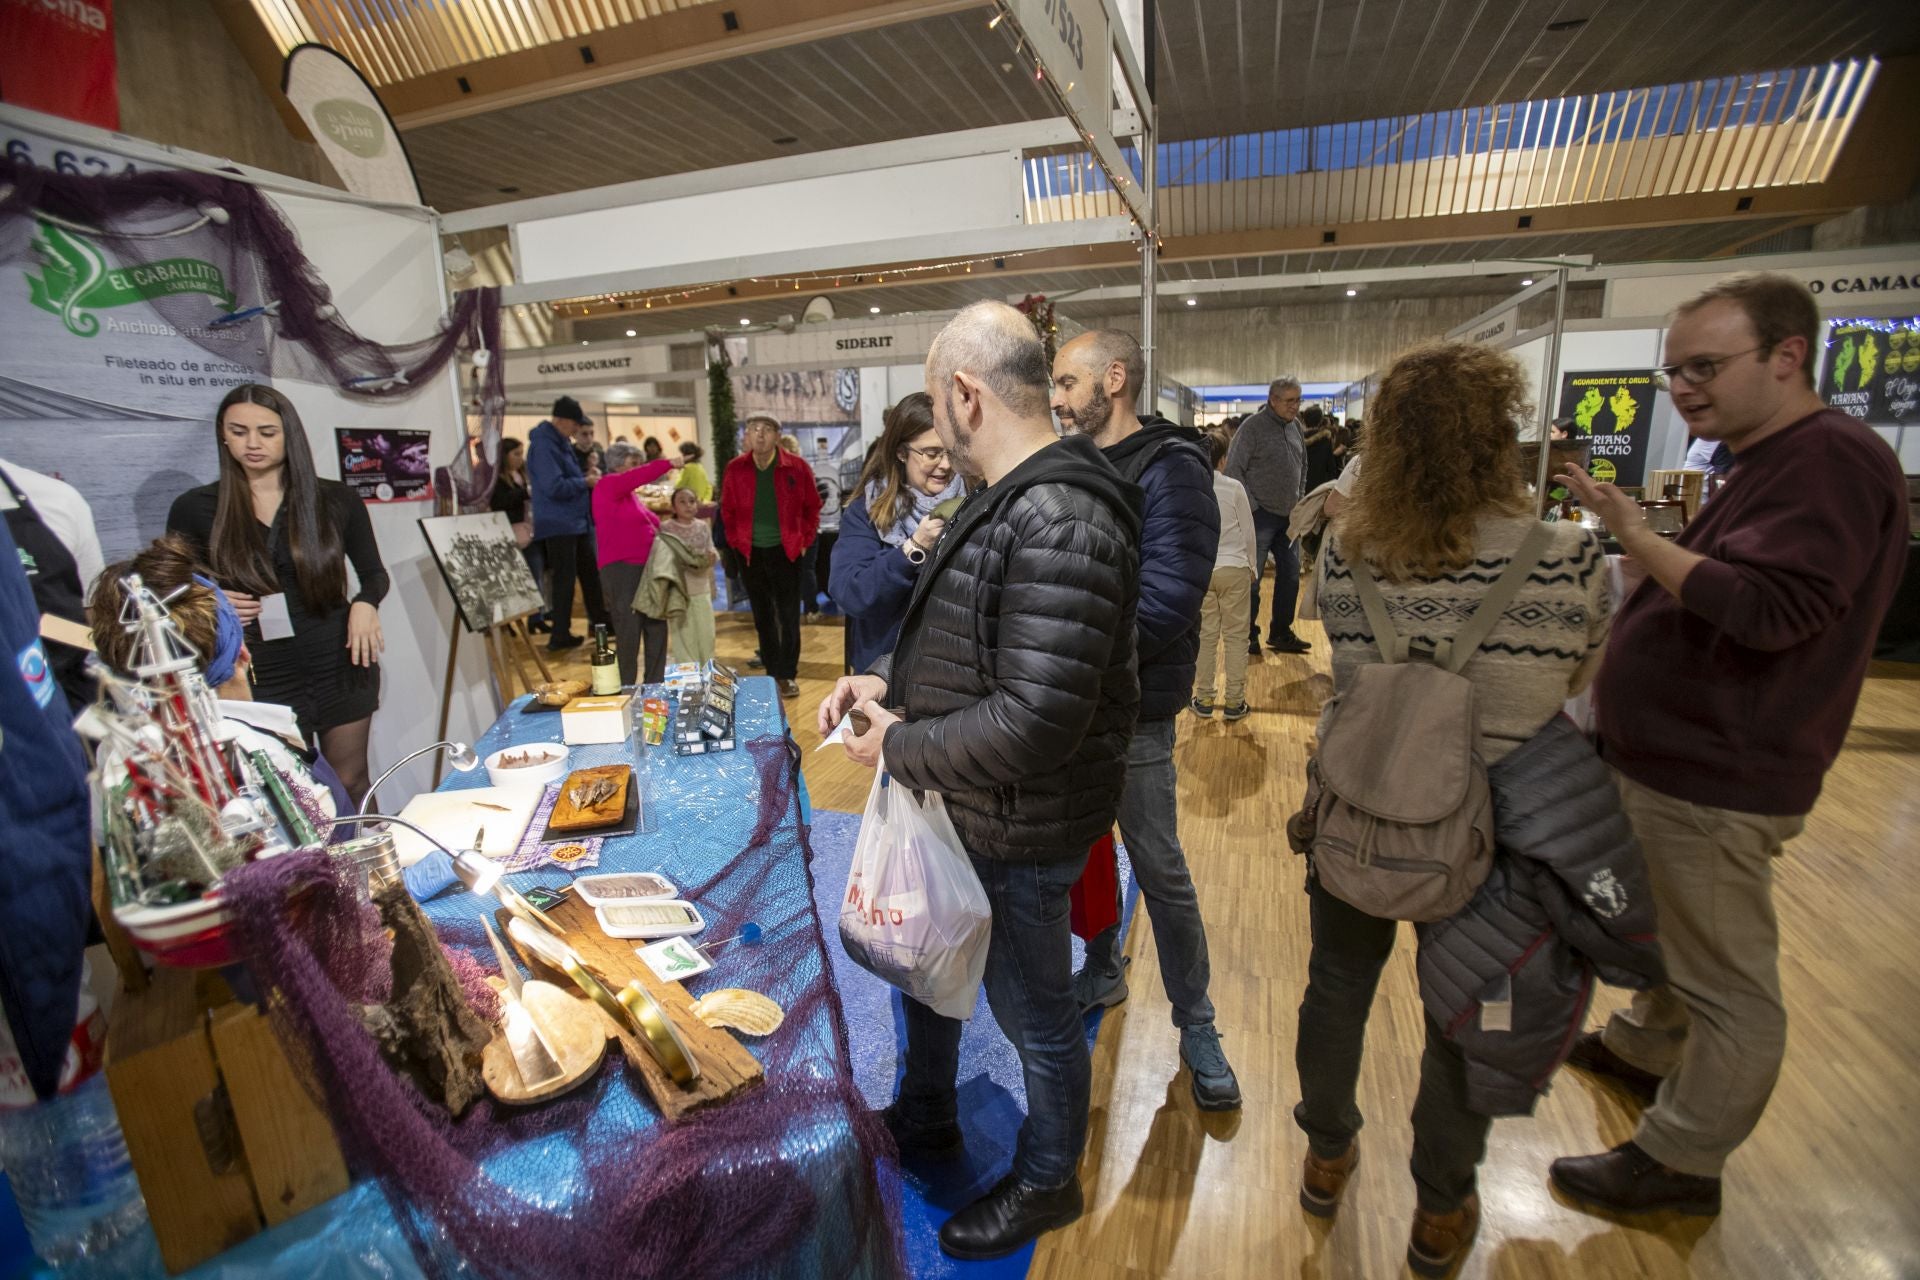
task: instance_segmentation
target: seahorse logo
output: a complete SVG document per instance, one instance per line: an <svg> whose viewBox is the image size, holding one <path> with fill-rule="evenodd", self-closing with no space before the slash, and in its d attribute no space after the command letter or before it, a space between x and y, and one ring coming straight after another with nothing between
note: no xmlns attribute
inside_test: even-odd
<svg viewBox="0 0 1920 1280"><path fill-rule="evenodd" d="M59 314L66 328L76 336L93 337L100 331L99 318L81 309L84 298L105 276L107 269L105 259L93 245L53 224L41 221L39 235L31 244L44 263L41 276L27 275L32 304Z"/></svg>

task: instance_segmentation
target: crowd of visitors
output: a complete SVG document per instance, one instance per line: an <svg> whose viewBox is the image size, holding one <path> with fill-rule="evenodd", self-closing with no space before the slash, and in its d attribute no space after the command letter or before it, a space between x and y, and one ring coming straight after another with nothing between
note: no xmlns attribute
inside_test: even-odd
<svg viewBox="0 0 1920 1280"><path fill-rule="evenodd" d="M1359 1076L1373 998L1402 921L1415 924L1425 1040L1412 1107L1414 1212L1406 1259L1419 1275L1446 1275L1472 1246L1483 1211L1476 1177L1494 1117L1527 1113L1561 1064L1616 1079L1643 1103L1632 1138L1609 1151L1556 1159L1546 1176L1574 1202L1619 1214L1719 1212L1722 1168L1760 1120L1780 1071L1786 1034L1771 876L1839 752L1908 549L1907 483L1888 444L1815 393L1819 312L1798 281L1753 274L1723 281L1674 313L1657 379L1724 482L1677 538L1655 531L1636 496L1570 465L1557 478L1619 545L1613 563L1587 523L1543 520L1517 448L1527 381L1513 358L1476 343L1430 343L1398 357L1370 397L1365 433L1327 418L1285 377L1237 428L1182 428L1143 407L1147 360L1130 334L1097 329L1047 353L1030 320L999 302L966 307L930 346L925 389L894 404L844 511L826 587L847 616L850 667L818 707L817 727L906 789L939 794L993 909L984 991L1022 1066L1028 1109L1008 1174L941 1228L941 1247L957 1258L997 1258L1080 1216L1091 1072L1082 1015L1128 998L1118 926L1099 932L1074 971L1068 903L1116 824L1142 895L1195 1106L1227 1111L1244 1105L1212 1003L1205 918L1178 832L1178 717L1246 718L1248 657L1310 651L1293 627L1306 550L1304 615L1323 620L1333 684L1289 838L1302 854L1312 944L1297 1023L1295 1119L1307 1137L1299 1203L1322 1218L1340 1211L1360 1156ZM220 478L175 500L164 541L104 572L84 504L49 478L0 462L0 503L42 615L90 626L105 660L115 663L122 573L169 591L232 721L271 731L349 805L365 797L388 581L364 506L345 485L319 478L300 415L280 392L248 384L226 395L212 423ZM698 444L596 444L580 404L563 395L523 448L507 440L493 494L538 577L550 572L549 648L573 648L576 585L591 623L611 625L623 683L661 680L666 660L713 656L716 535L700 509L716 495ZM797 694L803 571L822 522L816 476L769 416L752 415L718 485L718 527L740 563L764 665L785 697ZM903 1078L881 1118L908 1162L949 1157L968 1141L955 1085L962 1023L906 1000ZM1583 1031L1594 980L1634 989L1632 1006ZM638 491L678 472L664 521ZM1562 712L1591 688L1596 730L1589 736ZM1276 567L1263 629L1260 580L1269 557Z"/></svg>
<svg viewBox="0 0 1920 1280"><path fill-rule="evenodd" d="M1293 628L1304 527L1315 606L1331 648L1333 691L1291 836L1305 859L1313 947L1298 1021L1296 1119L1308 1139L1299 1200L1319 1217L1338 1212L1360 1155L1357 1087L1369 1010L1401 919L1416 923L1426 1039L1412 1111L1415 1210L1406 1259L1418 1275L1447 1275L1472 1246L1482 1213L1476 1177L1493 1117L1526 1113L1562 1063L1618 1079L1646 1102L1634 1138L1608 1152L1554 1161L1550 1180L1573 1201L1618 1214L1718 1212L1721 1167L1762 1115L1785 1045L1770 867L1803 822L1840 747L1907 550L1906 480L1885 441L1814 394L1818 311L1796 280L1733 277L1676 312L1659 377L1689 429L1729 463L1726 483L1677 539L1653 531L1636 497L1571 466L1557 478L1619 543L1617 569L1585 523L1543 521L1517 448L1527 386L1518 363L1487 346L1445 342L1408 351L1382 377L1363 433L1302 410L1297 380L1277 379L1262 410L1204 437L1140 411L1141 350L1128 334L1097 330L1068 342L1049 369L1033 327L1010 307L977 303L947 325L927 357L927 397L898 405L845 527L861 548L835 570L835 596L858 597L853 667L818 708L823 736L859 709L844 738L849 756L943 799L994 909L986 996L1023 1065L1029 1107L1009 1174L942 1227L941 1247L961 1259L999 1256L1080 1215L1077 1163L1086 1138L1088 1061L1078 1013L1126 998L1125 962L1103 934L1072 973L1067 898L1116 821L1141 887L1196 1106L1241 1105L1209 1001L1205 926L1177 834L1174 716L1246 715L1245 659L1261 650L1259 573L1276 561L1266 643L1283 655L1309 651ZM960 1026L909 999L904 1079L883 1118L909 1162L953 1155L967 1140L953 1092ZM1601 1031L1579 1034L1595 979L1637 992ZM1592 686L1599 732L1588 738L1563 711ZM973 491L955 511L941 507L949 466ZM1230 625L1249 620L1245 653Z"/></svg>

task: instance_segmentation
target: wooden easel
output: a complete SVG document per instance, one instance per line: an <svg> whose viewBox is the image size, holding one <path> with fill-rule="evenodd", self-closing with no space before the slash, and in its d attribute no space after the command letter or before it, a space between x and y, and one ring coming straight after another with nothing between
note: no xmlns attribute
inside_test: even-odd
<svg viewBox="0 0 1920 1280"><path fill-rule="evenodd" d="M539 675L539 682L551 682L551 672L527 628L528 613L505 619L484 629L480 633L498 698L498 709L503 712L516 695L513 678L516 674L525 691L531 692L536 681L529 678L523 657L530 657ZM456 672L459 638L465 627L457 616L450 632L450 642L444 678L437 738L446 739ZM443 767L437 756L433 783L437 787Z"/></svg>

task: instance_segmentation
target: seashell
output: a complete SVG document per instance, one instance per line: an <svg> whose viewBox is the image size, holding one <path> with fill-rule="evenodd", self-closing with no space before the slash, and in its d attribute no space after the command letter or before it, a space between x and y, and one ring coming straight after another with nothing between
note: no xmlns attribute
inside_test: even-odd
<svg viewBox="0 0 1920 1280"><path fill-rule="evenodd" d="M692 1009L696 1016L711 1027L730 1027L756 1037L768 1035L777 1030L784 1022L784 1012L779 1005L761 993L741 988L728 988L712 992L693 1002Z"/></svg>

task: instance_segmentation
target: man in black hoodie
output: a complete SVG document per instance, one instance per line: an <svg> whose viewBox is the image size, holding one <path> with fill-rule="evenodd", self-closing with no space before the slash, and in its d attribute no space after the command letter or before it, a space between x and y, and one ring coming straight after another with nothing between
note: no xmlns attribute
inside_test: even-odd
<svg viewBox="0 0 1920 1280"><path fill-rule="evenodd" d="M987 481L954 515L918 579L895 649L864 674L841 679L819 710L823 736L857 706L871 726L845 742L849 757L870 766L883 762L895 785L940 794L993 908L985 987L992 1013L1022 1059L1028 1107L1009 1175L943 1225L940 1246L958 1258L1000 1257L1081 1215L1077 1165L1087 1137L1091 1066L1072 978L1069 895L1092 844L1115 820L1140 693L1134 658L1140 497L1089 440L1056 438L1047 417L1048 374L1043 347L1027 319L1002 303L980 303L963 310L936 338L926 362L936 430L960 473ZM955 1085L962 1024L910 999L905 1002L906 1070L897 1099L883 1114L904 1156L951 1154L961 1146Z"/></svg>
<svg viewBox="0 0 1920 1280"><path fill-rule="evenodd" d="M1140 717L1128 750L1126 784L1118 817L1123 840L1152 923L1162 974L1197 1106L1211 1111L1238 1108L1241 1091L1221 1048L1208 992L1210 969L1204 926L1177 830L1177 789L1173 753L1176 715L1189 704L1198 650L1198 613L1214 568L1220 525L1208 454L1200 432L1136 410L1145 378L1145 360L1137 340L1122 331L1100 330L1080 335L1058 350L1053 367L1053 410L1066 433L1090 438L1125 478L1140 485L1144 499L1137 620L1138 663L1142 694ZM1127 990L1116 925L1091 941L1075 989L1084 1010L1125 1001Z"/></svg>

